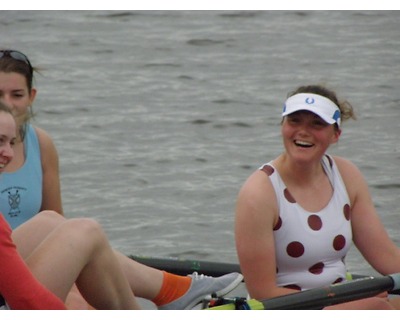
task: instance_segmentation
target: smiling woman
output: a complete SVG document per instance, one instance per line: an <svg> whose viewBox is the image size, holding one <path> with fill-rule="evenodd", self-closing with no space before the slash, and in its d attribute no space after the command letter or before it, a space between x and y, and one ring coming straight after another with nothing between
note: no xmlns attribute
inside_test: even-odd
<svg viewBox="0 0 400 320"><path fill-rule="evenodd" d="M328 148L339 141L342 130L342 122L350 118L355 118L352 106L347 102L339 101L334 92L320 85L303 86L291 93L285 103L282 114L281 133L285 150L278 157L262 166L249 177L241 189L237 200L235 232L238 256L249 293L254 299L265 299L345 281L347 269L345 263L345 258L349 250L352 240L370 264L379 272L385 275L400 271L400 251L388 236L375 210L366 182L357 167L348 160L327 154ZM390 309L399 307L397 299L388 300L384 297L375 297L330 307L338 309Z"/></svg>
<svg viewBox="0 0 400 320"><path fill-rule="evenodd" d="M9 224L14 229L43 210L53 210L62 215L63 213L61 198L58 155L56 148L50 136L45 130L30 123L33 113L32 108L38 90L33 86L34 74L37 70L25 54L16 50L9 49L0 51L0 100L10 108L17 121L17 137L14 148L14 157L7 167L0 182L0 210Z"/></svg>
<svg viewBox="0 0 400 320"><path fill-rule="evenodd" d="M12 114L9 108L0 102L0 149L0 173L2 173L4 169L12 159L14 154L13 147L15 143L16 137L16 125Z"/></svg>
<svg viewBox="0 0 400 320"><path fill-rule="evenodd" d="M5 221L2 215L0 215L0 250L2 259L0 265L0 309L9 309L10 307L18 309L36 308L61 309L65 308L62 302L46 288L35 279L17 252L16 248L11 239L11 232L10 228ZM16 140L17 130L16 123L10 109L0 102L0 174L2 174L5 168L13 158L14 154L13 148Z"/></svg>
<svg viewBox="0 0 400 320"><path fill-rule="evenodd" d="M334 124L336 123L338 127L340 127L341 121L341 113L339 107L329 99L317 94L302 93L298 93L288 98L284 106L282 116L286 116L294 113L298 111L309 111L321 118L325 122L328 124Z"/></svg>

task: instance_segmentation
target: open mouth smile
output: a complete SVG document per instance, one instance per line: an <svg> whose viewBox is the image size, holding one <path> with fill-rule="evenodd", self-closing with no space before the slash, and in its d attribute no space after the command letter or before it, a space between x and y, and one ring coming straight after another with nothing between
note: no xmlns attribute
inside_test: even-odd
<svg viewBox="0 0 400 320"><path fill-rule="evenodd" d="M299 147L305 148L309 148L313 146L313 144L309 142L298 140L294 140L294 144Z"/></svg>

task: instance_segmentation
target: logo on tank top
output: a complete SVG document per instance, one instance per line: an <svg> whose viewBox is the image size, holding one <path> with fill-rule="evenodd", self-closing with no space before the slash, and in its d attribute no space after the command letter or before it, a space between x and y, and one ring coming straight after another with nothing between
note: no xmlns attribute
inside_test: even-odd
<svg viewBox="0 0 400 320"><path fill-rule="evenodd" d="M21 211L19 208L20 203L21 199L19 192L19 190L16 190L14 194L9 191L8 194L8 202L10 206L9 216L12 217L18 216L21 212Z"/></svg>
<svg viewBox="0 0 400 320"><path fill-rule="evenodd" d="M20 190L24 191L26 190L25 188L15 187L10 187L0 191L3 195L5 201L5 196L7 196L7 199L9 207L8 213L4 208L5 204L2 204L2 208L6 211L9 217L16 217L20 215L21 213L20 205L21 201L21 195Z"/></svg>

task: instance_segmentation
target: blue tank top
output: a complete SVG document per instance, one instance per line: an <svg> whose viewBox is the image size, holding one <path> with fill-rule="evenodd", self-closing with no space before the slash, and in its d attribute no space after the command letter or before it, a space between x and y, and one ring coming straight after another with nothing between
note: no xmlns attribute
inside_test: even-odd
<svg viewBox="0 0 400 320"><path fill-rule="evenodd" d="M299 205L286 187L278 172L271 163L266 164L259 169L268 174L276 193L279 207L279 221L274 229L277 270L277 282L278 286L302 290L310 289L344 281L346 277L346 268L344 260L352 242L350 202L347 191L337 167L332 157L327 155L323 158L322 165L333 187L333 195L327 206L318 212L308 212Z"/></svg>
<svg viewBox="0 0 400 320"><path fill-rule="evenodd" d="M39 212L42 204L42 181L43 177L41 161L40 147L37 135L33 126L28 124L26 128L26 133L24 141L25 159L23 166L14 172L5 172L0 175L0 211L13 229L31 218Z"/></svg>

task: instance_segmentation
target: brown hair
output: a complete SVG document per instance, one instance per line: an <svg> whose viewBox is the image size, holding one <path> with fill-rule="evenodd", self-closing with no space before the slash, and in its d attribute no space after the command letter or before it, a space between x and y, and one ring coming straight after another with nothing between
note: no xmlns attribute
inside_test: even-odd
<svg viewBox="0 0 400 320"><path fill-rule="evenodd" d="M320 95L325 97L329 99L336 104L339 108L341 113L341 117L342 121L349 119L349 118L356 119L352 105L348 101L344 100L343 101L339 100L336 93L322 85L309 85L305 86L301 86L292 92L289 93L288 96L289 97L299 93L312 93Z"/></svg>
<svg viewBox="0 0 400 320"><path fill-rule="evenodd" d="M29 92L30 92L33 86L33 82L34 78L33 72L37 70L23 61L17 60L9 56L3 56L0 60L0 72L10 73L13 72L18 73L25 77L27 85Z"/></svg>
<svg viewBox="0 0 400 320"><path fill-rule="evenodd" d="M39 72L37 68L33 67L30 63L16 59L8 55L4 55L0 60L0 72L10 73L14 72L22 75L26 80L26 84L30 95L33 87L34 72ZM25 140L24 139L26 131L26 124L34 115L31 105L30 110L30 114L27 114L23 120L23 125L19 128L21 140ZM6 49L3 51L12 51L14 50ZM27 57L23 54L27 58Z"/></svg>

